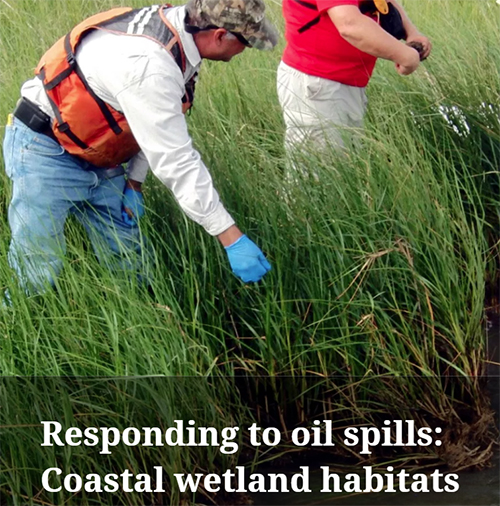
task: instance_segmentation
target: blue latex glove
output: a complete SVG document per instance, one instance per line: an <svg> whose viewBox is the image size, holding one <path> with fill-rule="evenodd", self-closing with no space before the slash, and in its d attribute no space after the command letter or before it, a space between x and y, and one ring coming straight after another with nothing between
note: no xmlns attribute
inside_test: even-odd
<svg viewBox="0 0 500 506"><path fill-rule="evenodd" d="M122 218L125 223L130 226L134 226L137 225L138 219L144 215L144 198L142 193L135 190L127 186L124 192L122 202ZM125 208L129 209L133 214L132 219L126 212Z"/></svg>
<svg viewBox="0 0 500 506"><path fill-rule="evenodd" d="M271 268L271 266L258 246L245 235L243 235L232 244L225 248L233 272L245 282L258 282Z"/></svg>

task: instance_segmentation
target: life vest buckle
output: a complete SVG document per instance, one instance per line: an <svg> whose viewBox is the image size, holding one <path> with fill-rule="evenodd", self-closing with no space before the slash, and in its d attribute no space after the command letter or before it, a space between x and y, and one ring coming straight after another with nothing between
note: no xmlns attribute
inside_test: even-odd
<svg viewBox="0 0 500 506"><path fill-rule="evenodd" d="M73 52L68 52L66 58L67 61L70 66L70 67L74 67L76 63L76 61L75 56Z"/></svg>
<svg viewBox="0 0 500 506"><path fill-rule="evenodd" d="M59 132L63 133L69 130L69 126L67 122L65 122L58 125L57 126L57 130L58 128Z"/></svg>

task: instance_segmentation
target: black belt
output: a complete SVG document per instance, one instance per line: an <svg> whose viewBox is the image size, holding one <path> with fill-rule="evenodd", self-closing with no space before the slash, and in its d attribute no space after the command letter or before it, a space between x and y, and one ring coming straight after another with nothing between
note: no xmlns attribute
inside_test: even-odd
<svg viewBox="0 0 500 506"><path fill-rule="evenodd" d="M52 130L51 124L52 122L51 118L38 107L27 99L23 97L18 102L13 114L18 119L32 130L36 132L50 137L57 142L58 142Z"/></svg>

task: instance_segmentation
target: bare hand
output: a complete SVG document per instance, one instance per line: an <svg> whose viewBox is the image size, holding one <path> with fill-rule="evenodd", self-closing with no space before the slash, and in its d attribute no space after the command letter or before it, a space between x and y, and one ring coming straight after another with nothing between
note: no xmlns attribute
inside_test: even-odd
<svg viewBox="0 0 500 506"><path fill-rule="evenodd" d="M406 38L406 43L416 42L422 45L423 49L422 60L426 59L430 54L432 47L431 43L427 37L418 32L413 33L415 34L411 34Z"/></svg>
<svg viewBox="0 0 500 506"><path fill-rule="evenodd" d="M416 49L406 46L405 56L403 61L399 62L395 64L396 69L399 74L404 76L409 75L415 71L418 67L420 63L420 57L419 53Z"/></svg>

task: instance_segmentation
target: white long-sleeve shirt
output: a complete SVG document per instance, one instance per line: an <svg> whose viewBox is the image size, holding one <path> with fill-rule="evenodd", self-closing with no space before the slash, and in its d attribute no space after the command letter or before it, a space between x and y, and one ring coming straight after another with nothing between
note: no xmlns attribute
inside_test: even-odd
<svg viewBox="0 0 500 506"><path fill-rule="evenodd" d="M201 65L201 57L192 36L184 30L185 6L173 8L167 11L167 17L179 34L186 54L186 69L184 75L171 55L159 44L145 37L119 35L100 30L96 30L85 37L77 50L76 59L90 86L101 99L124 114L141 151L128 163L128 177L141 182L145 180L149 166L157 178L172 191L174 196L185 213L212 235L218 235L233 225L234 221L221 202L213 184L212 179L198 152L194 149L182 109L182 98L185 93L185 85ZM34 78L23 85L21 92L23 96L38 105L47 114L53 118L53 112L39 78Z"/></svg>

